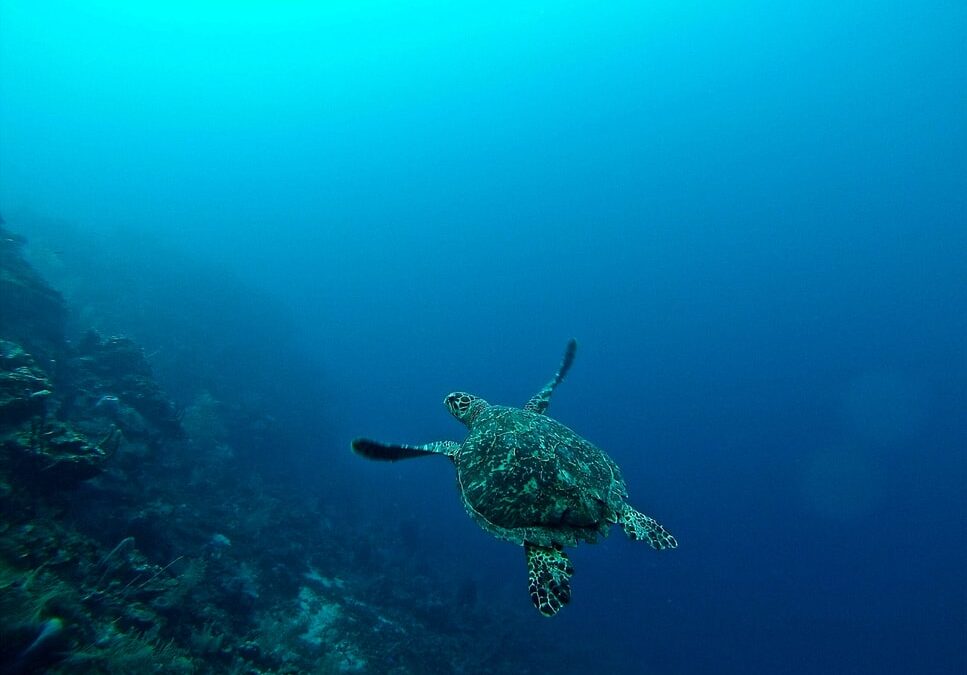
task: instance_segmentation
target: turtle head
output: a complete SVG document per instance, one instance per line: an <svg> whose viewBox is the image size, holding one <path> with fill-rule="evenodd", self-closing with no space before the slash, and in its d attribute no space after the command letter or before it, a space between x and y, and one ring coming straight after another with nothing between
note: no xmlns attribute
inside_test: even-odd
<svg viewBox="0 0 967 675"><path fill-rule="evenodd" d="M446 397L444 403L451 414L469 428L475 418L482 410L488 406L487 402L481 398L464 392L453 392Z"/></svg>

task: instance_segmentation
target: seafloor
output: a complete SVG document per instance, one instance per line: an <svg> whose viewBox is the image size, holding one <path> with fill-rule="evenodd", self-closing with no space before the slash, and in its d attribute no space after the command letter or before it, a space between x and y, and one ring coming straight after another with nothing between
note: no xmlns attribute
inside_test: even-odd
<svg viewBox="0 0 967 675"><path fill-rule="evenodd" d="M499 616L478 599L473 583L439 588L415 562L413 572L383 576L378 543L356 528L351 543L334 523L342 522L324 500L312 501L234 458L233 437L257 438L267 430L242 407L204 393L185 406L176 406L155 377L141 346L126 336L98 334L24 258L24 239L0 226L0 673L519 673L531 672L524 657L539 646L514 617Z"/></svg>

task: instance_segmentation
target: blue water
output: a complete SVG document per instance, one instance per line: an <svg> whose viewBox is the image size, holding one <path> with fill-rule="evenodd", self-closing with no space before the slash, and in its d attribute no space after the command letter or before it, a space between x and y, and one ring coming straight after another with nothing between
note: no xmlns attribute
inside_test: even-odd
<svg viewBox="0 0 967 675"><path fill-rule="evenodd" d="M292 423L290 443L258 460L330 502L347 530L412 522L430 567L473 579L496 611L529 610L522 552L479 531L461 510L448 463L434 458L390 465L369 463L348 452L353 436L412 442L462 438L463 429L441 406L445 393L462 388L499 403L522 404L552 375L568 337L579 339L577 362L551 404L551 414L608 451L623 469L634 503L677 536L680 549L658 554L615 533L605 543L574 549L573 602L552 621L533 613L532 630L572 651L575 672L704 673L953 673L965 670L967 381L967 4L953 2L414 3L364 2L7 2L0 3L0 208L55 278L64 260L84 260L91 278L72 281L78 297L116 294L121 310L101 322L169 350L190 328L229 350L205 364L229 372L242 361ZM205 279L208 304L198 299L198 273Z"/></svg>

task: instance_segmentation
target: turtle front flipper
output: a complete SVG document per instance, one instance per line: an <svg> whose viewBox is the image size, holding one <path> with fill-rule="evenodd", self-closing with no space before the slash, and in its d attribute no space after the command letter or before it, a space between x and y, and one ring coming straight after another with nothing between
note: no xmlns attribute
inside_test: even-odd
<svg viewBox="0 0 967 675"><path fill-rule="evenodd" d="M451 441L440 441L421 445L387 444L367 439L359 438L352 441L352 447L355 452L367 458L380 461L394 461L436 454L440 454L452 457L459 447L458 443Z"/></svg>
<svg viewBox="0 0 967 675"><path fill-rule="evenodd" d="M617 521L631 540L636 541L648 541L654 549L658 550L678 548L677 541L662 525L652 518L637 511L628 505L623 512L618 516Z"/></svg>
<svg viewBox="0 0 967 675"><path fill-rule="evenodd" d="M545 616L549 617L554 615L570 601L570 578L573 573L573 566L560 546L544 547L525 542L524 546L527 558L530 596L535 607Z"/></svg>
<svg viewBox="0 0 967 675"><path fill-rule="evenodd" d="M542 414L548 409L550 397L553 393L555 388L559 385L566 375L572 364L575 356L577 343L575 339L572 338L567 345L564 357L560 366L553 379L547 384L533 397L525 404L524 409L528 411Z"/></svg>

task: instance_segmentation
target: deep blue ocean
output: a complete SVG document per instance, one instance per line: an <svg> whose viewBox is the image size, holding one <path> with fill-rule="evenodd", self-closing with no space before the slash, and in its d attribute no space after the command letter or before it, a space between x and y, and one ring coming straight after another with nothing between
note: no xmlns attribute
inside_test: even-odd
<svg viewBox="0 0 967 675"><path fill-rule="evenodd" d="M577 673L954 674L967 670L967 8L964 2L367 2L0 2L0 214L26 240L30 260L99 330L136 336L175 400L198 380L218 380L222 399L254 400L289 430L283 439L238 456L286 488L323 502L339 538L404 536L398 555L422 561L428 592L468 582L489 612L517 617L542 647L516 658L537 673L550 643ZM632 503L677 536L679 549L658 553L615 530L606 541L573 549L573 600L558 616L545 620L530 605L521 547L489 537L468 518L457 496L451 462L436 457L389 464L366 461L349 450L355 436L410 443L463 439L466 431L441 404L447 392L465 389L498 404L522 405L551 377L571 336L580 343L573 369L552 400L550 414L605 450L622 468ZM373 572L394 579L395 565Z"/></svg>

